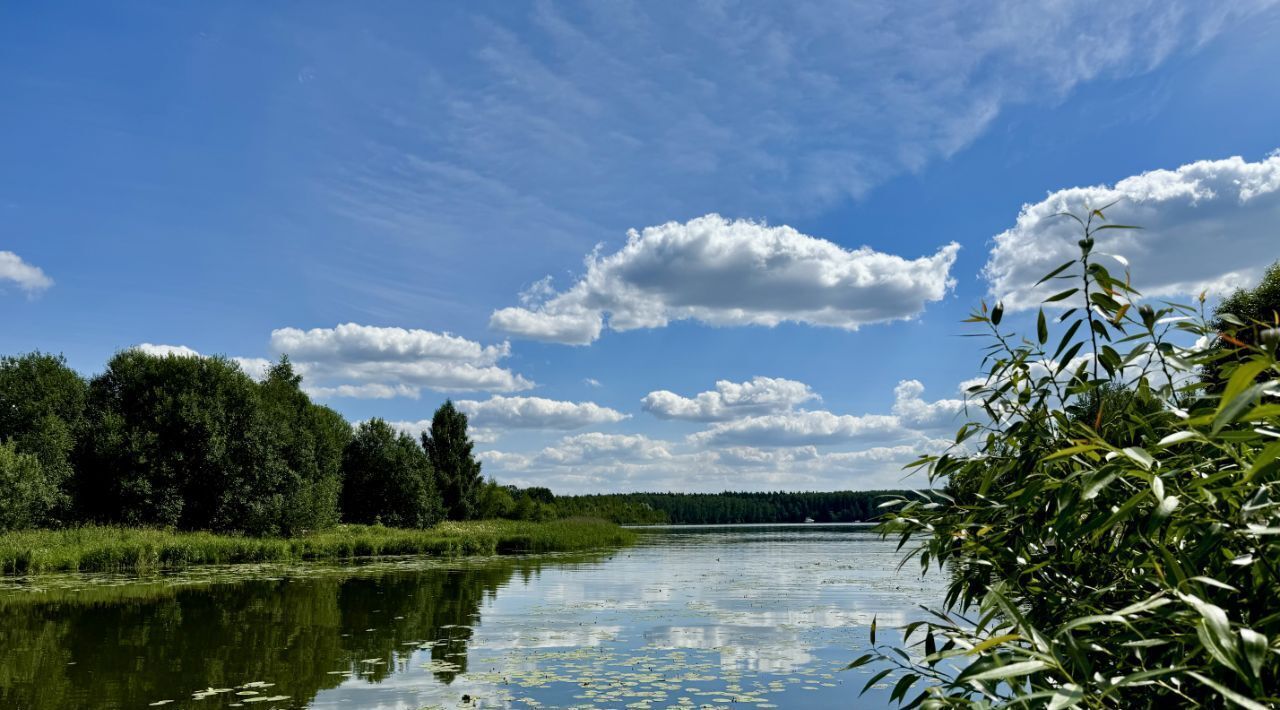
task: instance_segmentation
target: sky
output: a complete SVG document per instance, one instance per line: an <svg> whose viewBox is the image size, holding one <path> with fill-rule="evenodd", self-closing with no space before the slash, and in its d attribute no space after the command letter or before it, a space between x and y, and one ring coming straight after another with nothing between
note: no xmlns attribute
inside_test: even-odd
<svg viewBox="0 0 1280 710"><path fill-rule="evenodd" d="M235 358L251 376L287 353L313 397L357 422L377 416L417 432L447 397L470 415L484 472L502 482L572 492L869 489L923 484L902 465L946 446L964 416L961 385L978 374L980 347L959 321L983 300L1004 302L1012 327L1034 322L1038 277L1072 256L1077 236L1055 213L1116 202L1107 217L1145 227L1100 241L1097 250L1131 263L1134 284L1149 296L1186 300L1247 285L1280 255L1280 85L1280 5L1275 2L846 2L422 2L4 3L0 16L0 353L54 352L91 377L120 349Z"/></svg>

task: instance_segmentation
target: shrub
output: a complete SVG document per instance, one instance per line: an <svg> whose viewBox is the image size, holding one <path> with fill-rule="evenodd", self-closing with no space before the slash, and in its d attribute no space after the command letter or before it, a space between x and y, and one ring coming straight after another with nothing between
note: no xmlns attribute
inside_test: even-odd
<svg viewBox="0 0 1280 710"><path fill-rule="evenodd" d="M55 480L49 475L36 456L20 452L14 442L1 442L0 447L0 492L0 531L32 527L45 521L61 499L61 492Z"/></svg>
<svg viewBox="0 0 1280 710"><path fill-rule="evenodd" d="M1224 332L1221 339L1241 343L1223 363L1221 390L1208 387L1194 375L1218 354L1175 344L1218 336L1202 311L1179 305L1140 305L1138 292L1093 259L1094 233L1115 228L1096 210L1081 222L1080 256L1046 276L1046 282L1074 281L1046 302L1067 307L1055 320L1041 310L1034 333L1022 339L1002 326L1003 308L981 308L968 320L987 329L986 382L969 391L974 417L959 430L954 449L916 462L943 491L891 499L883 533L897 536L925 571L945 568L950 576L944 605L932 621L909 624L903 636L919 650L915 658L881 645L851 666L881 658L900 670L892 695L909 706L931 707L1002 704L1051 707L1264 706L1280 701L1280 612L1280 405L1274 329L1249 343Z"/></svg>

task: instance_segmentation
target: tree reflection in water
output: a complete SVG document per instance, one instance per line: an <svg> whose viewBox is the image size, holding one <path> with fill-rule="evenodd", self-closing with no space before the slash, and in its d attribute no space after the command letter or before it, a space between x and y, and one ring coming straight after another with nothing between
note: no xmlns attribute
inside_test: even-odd
<svg viewBox="0 0 1280 710"><path fill-rule="evenodd" d="M518 573L525 578L536 576L545 562L534 560L503 560L457 567L380 570L365 568L197 584L97 585L75 590L0 592L0 708L140 707L166 698L185 706L193 693L210 687L232 689L254 682L274 684L254 691L288 697L287 706L304 706L319 692L354 677L377 683L412 663L427 663L420 649L428 644L435 680L447 684L466 671L467 647L484 601L490 599ZM200 707L222 707L247 698L229 691L204 698Z"/></svg>

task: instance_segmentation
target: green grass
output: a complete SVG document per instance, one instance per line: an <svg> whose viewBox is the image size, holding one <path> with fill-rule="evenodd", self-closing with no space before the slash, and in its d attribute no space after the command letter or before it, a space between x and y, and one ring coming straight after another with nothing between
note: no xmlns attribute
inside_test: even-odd
<svg viewBox="0 0 1280 710"><path fill-rule="evenodd" d="M292 538L261 538L200 532L175 532L170 530L93 526L56 530L27 530L0 534L0 572L11 575L61 571L143 571L184 568L195 565L304 560L336 560L397 555L459 556L572 551L629 544L636 535L611 523L590 519L570 519L541 523L499 520L491 521L447 522L425 530L348 525Z"/></svg>

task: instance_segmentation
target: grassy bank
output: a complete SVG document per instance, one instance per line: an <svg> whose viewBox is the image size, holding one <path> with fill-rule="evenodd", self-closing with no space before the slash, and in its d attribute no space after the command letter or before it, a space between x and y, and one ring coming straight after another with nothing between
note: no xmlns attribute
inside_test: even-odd
<svg viewBox="0 0 1280 710"><path fill-rule="evenodd" d="M339 560L390 555L419 554L441 556L481 555L570 551L628 544L635 534L608 522L589 519L571 519L540 523L501 520L446 523L424 530L348 525L292 538L267 538L222 535L204 532L176 532L164 530L93 526L61 530L28 530L0 534L0 571L7 575L60 571L141 571L182 568L195 565L300 560Z"/></svg>

